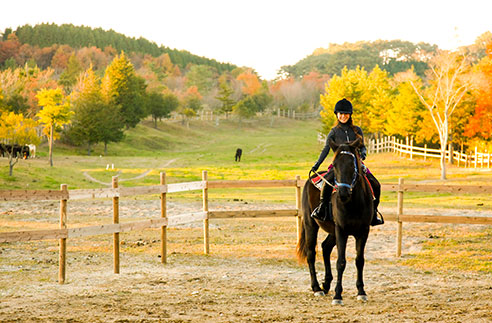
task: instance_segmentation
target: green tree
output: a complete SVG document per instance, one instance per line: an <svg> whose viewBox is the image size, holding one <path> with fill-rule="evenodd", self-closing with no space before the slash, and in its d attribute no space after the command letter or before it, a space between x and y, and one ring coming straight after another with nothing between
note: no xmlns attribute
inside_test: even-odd
<svg viewBox="0 0 492 323"><path fill-rule="evenodd" d="M147 114L147 110L145 104L145 81L137 76L133 66L123 52L118 56L112 62L106 69L102 82L102 88L103 94L108 104L119 106L122 120L127 129L135 127Z"/></svg>
<svg viewBox="0 0 492 323"><path fill-rule="evenodd" d="M49 137L49 161L51 168L53 165L52 151L54 139L57 138L62 126L69 123L72 113L70 110L70 106L69 102L62 92L61 88L55 89L43 89L37 92L36 96L38 100L38 104L43 108L37 114L40 123L44 125L44 133Z"/></svg>
<svg viewBox="0 0 492 323"><path fill-rule="evenodd" d="M172 111L176 110L179 106L179 101L177 96L172 93L168 93L163 95L159 93L155 92L151 92L148 96L149 104L148 102L149 111L152 116L154 123L154 127L157 128L157 120L169 116Z"/></svg>
<svg viewBox="0 0 492 323"><path fill-rule="evenodd" d="M13 112L5 112L1 114L0 123L0 140L9 144L11 150L7 149L6 151L9 162L9 176L13 176L13 169L19 160L20 154L14 154L14 145L23 146L27 144L39 144L39 139L36 130L37 123L33 120L25 117L21 114L17 114Z"/></svg>
<svg viewBox="0 0 492 323"><path fill-rule="evenodd" d="M66 91L67 92L71 92L70 91L72 87L77 81L77 79L79 75L83 70L81 65L74 53L70 56L66 69L62 72L62 73L58 82L59 84L64 86Z"/></svg>
<svg viewBox="0 0 492 323"><path fill-rule="evenodd" d="M209 66L205 65L194 65L190 67L190 71L186 74L188 87L195 86L197 87L200 94L204 95L210 92L215 83L214 76L214 69Z"/></svg>
<svg viewBox="0 0 492 323"><path fill-rule="evenodd" d="M231 112L235 103L235 101L232 97L234 90L224 81L219 84L219 92L217 96L216 97L218 100L222 102L222 106L220 107L220 111L223 113L227 114Z"/></svg>

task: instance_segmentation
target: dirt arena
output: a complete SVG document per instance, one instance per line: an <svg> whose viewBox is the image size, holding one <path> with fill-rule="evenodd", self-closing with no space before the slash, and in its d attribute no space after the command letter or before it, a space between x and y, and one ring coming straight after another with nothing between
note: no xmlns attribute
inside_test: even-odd
<svg viewBox="0 0 492 323"><path fill-rule="evenodd" d="M0 322L356 322L492 322L492 275L488 273L473 273L426 271L404 266L394 257L396 223L389 222L372 230L366 250L365 285L370 300L366 303L356 301L354 250L353 238L349 242L348 262L344 277L344 306L331 306L333 291L323 297L315 297L310 289L309 273L305 264L299 265L295 259L295 220L288 218L270 219L217 220L211 223L211 254L206 256L202 254L200 225L169 229L169 251L168 264L162 265L158 256L159 243L157 230L149 230L122 235L121 274L112 274L111 236L96 236L88 240L68 240L67 282L63 285L58 284L58 249L56 241L0 244ZM30 209L12 203L5 206L3 225L13 226L17 223L40 222L39 218L54 205L42 204ZM422 242L437 225L417 224L404 224L403 259L418 251ZM158 210L158 202L135 201L122 207L122 218L146 218L146 212ZM110 212L110 206L88 203L69 207L69 216L79 216L81 222L96 212ZM170 202L170 209L177 213L199 205L182 204ZM13 209L23 221L15 221L8 211ZM322 263L317 262L321 280ZM234 207L211 205L211 209L215 208Z"/></svg>

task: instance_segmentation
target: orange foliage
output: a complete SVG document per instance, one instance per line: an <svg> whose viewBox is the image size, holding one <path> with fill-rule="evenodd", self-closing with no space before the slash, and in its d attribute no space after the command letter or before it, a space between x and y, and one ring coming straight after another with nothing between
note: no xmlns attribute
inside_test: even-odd
<svg viewBox="0 0 492 323"><path fill-rule="evenodd" d="M73 52L73 50L70 46L66 45L61 45L56 51L51 61L51 65L54 69L58 71L62 70L66 68L68 64L68 61Z"/></svg>
<svg viewBox="0 0 492 323"><path fill-rule="evenodd" d="M482 59L479 65L480 69L480 73L482 73L483 81L480 85L480 87L476 95L476 102L475 113L469 120L465 128L464 136L472 138L474 137L486 140L492 139L492 43L489 43L486 48L487 57Z"/></svg>
<svg viewBox="0 0 492 323"><path fill-rule="evenodd" d="M256 93L260 90L261 86L261 84L256 74L254 74L251 70L247 70L237 76L237 80L242 81L243 85L242 89L243 93L250 95L252 95Z"/></svg>

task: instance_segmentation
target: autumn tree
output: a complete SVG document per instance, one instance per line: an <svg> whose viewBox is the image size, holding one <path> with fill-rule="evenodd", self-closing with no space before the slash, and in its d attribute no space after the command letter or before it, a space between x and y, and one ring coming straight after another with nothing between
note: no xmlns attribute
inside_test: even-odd
<svg viewBox="0 0 492 323"><path fill-rule="evenodd" d="M77 79L83 70L81 65L74 53L68 58L67 66L61 74L58 83L64 86L66 92L70 92L72 87L77 81Z"/></svg>
<svg viewBox="0 0 492 323"><path fill-rule="evenodd" d="M369 105L367 107L367 114L368 122L366 129L370 134L383 133L384 131L387 118L386 115L392 104L392 95L393 89L390 83L390 80L387 72L380 69L377 64L368 76L368 85L370 93Z"/></svg>
<svg viewBox="0 0 492 323"><path fill-rule="evenodd" d="M243 85L242 88L243 93L247 95L253 95L257 93L261 88L261 83L259 80L257 75L250 69L249 69L244 72L240 74L237 76L237 80L242 82Z"/></svg>
<svg viewBox="0 0 492 323"><path fill-rule="evenodd" d="M481 60L477 66L477 72L479 76L475 93L476 103L473 116L468 119L468 122L465 127L464 135L469 138L477 139L483 141L492 141L492 40L489 39L486 46L486 50L487 56L481 59Z"/></svg>
<svg viewBox="0 0 492 323"><path fill-rule="evenodd" d="M66 131L66 135L69 141L77 145L83 144L87 146L87 154L91 155L92 146L100 142L104 142L105 146L105 154L107 151L107 143L114 141L120 141L123 137L123 123L121 122L118 107L113 105L107 104L103 98L99 79L92 69L88 69L85 73L82 74L71 95L71 102L73 114L70 125Z"/></svg>
<svg viewBox="0 0 492 323"><path fill-rule="evenodd" d="M333 112L336 102L344 98L352 102L354 112L352 117L355 124L361 127L364 132L367 132L369 127L368 111L367 107L371 104L372 94L371 96L370 84L367 72L362 68L357 67L355 70L349 70L345 67L341 72L341 76L335 75L325 84L325 93L320 96L320 103L323 107L321 114L322 121L324 124L324 131L328 132L335 123L336 117Z"/></svg>
<svg viewBox="0 0 492 323"><path fill-rule="evenodd" d="M21 152L15 151L15 145L23 147L24 145L31 144L39 144L39 138L35 129L37 125L35 121L25 117L21 114L17 114L13 112L2 112L0 120L0 139L1 141L9 144L9 149L5 149L9 163L9 176L13 176L13 169L21 156Z"/></svg>
<svg viewBox="0 0 492 323"><path fill-rule="evenodd" d="M471 86L468 74L470 66L470 62L468 57L457 52L442 51L429 62L430 69L428 77L428 85L422 88L412 81L411 83L421 102L427 109L435 126L439 136L441 156L440 162L441 168L441 179L446 179L446 167L445 158L448 142L450 130L450 120L452 115L460 104L465 94Z"/></svg>
<svg viewBox="0 0 492 323"><path fill-rule="evenodd" d="M417 80L417 76L411 69L410 71L397 74L393 79L395 83L395 94L391 104L388 109L386 116L385 133L389 135L408 136L416 136L419 129L420 123L423 119L423 115L426 111L410 83L409 79Z"/></svg>
<svg viewBox="0 0 492 323"><path fill-rule="evenodd" d="M57 138L62 126L69 123L72 113L70 110L70 105L67 98L63 94L61 88L55 89L43 89L37 92L36 96L38 100L38 104L43 108L37 114L40 124L44 125L44 133L48 136L49 144L49 162L50 166L53 166L52 152L54 139Z"/></svg>
<svg viewBox="0 0 492 323"><path fill-rule="evenodd" d="M127 129L135 127L147 114L145 103L145 84L144 80L136 76L134 67L124 53L119 54L107 68L102 81L102 91L107 103L118 106L123 122Z"/></svg>

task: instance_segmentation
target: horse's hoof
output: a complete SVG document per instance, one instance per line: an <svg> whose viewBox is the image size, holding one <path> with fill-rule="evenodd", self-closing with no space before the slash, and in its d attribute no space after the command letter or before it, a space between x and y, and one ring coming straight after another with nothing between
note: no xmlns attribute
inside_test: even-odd
<svg viewBox="0 0 492 323"><path fill-rule="evenodd" d="M339 299L333 299L332 301L332 305L343 305L343 300Z"/></svg>
<svg viewBox="0 0 492 323"><path fill-rule="evenodd" d="M358 295L357 298L357 300L362 302L364 303L368 301L368 299L367 295Z"/></svg>
<svg viewBox="0 0 492 323"><path fill-rule="evenodd" d="M318 297L319 296L325 296L325 292L323 291L316 291L318 292L314 292L314 296Z"/></svg>

